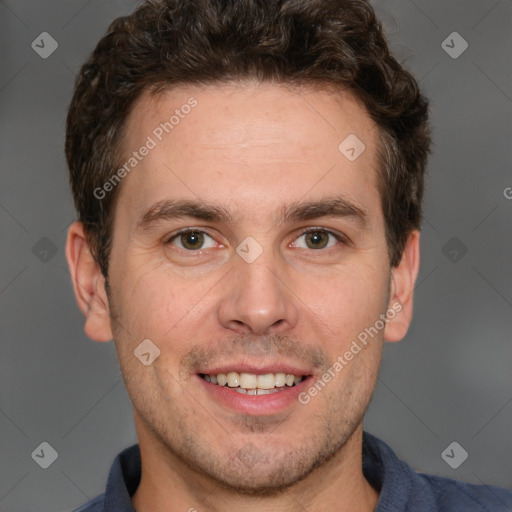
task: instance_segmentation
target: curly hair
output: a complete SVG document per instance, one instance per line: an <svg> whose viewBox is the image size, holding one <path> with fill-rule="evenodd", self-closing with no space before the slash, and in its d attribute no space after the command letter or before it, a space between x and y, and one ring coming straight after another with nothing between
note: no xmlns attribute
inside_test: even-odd
<svg viewBox="0 0 512 512"><path fill-rule="evenodd" d="M125 122L136 101L145 90L155 94L178 85L207 85L246 79L272 83L350 90L365 107L369 115L378 126L378 179L390 264L398 266L410 231L420 229L425 170L431 143L431 133L428 124L428 101L420 92L415 80L390 53L381 25L369 3L364 0L148 0L129 15L114 20L77 76L73 95L67 116L65 150L78 218L84 225L91 251L104 276L108 277L108 264L112 238L113 213L120 186L116 187L104 198L98 199L93 191L110 179L120 164L120 149Z"/></svg>

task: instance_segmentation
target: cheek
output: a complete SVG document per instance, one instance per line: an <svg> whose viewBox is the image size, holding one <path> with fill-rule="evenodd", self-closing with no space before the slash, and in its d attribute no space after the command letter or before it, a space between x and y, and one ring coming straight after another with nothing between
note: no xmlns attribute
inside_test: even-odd
<svg viewBox="0 0 512 512"><path fill-rule="evenodd" d="M338 335L341 342L355 336L365 328L374 324L379 315L385 311L387 306L389 290L388 284L389 280L385 269L377 265L365 264L348 266L331 275L327 281L320 286L313 288L307 288L308 292L304 290L303 294L306 298L305 303L312 310L326 323L326 330L331 338Z"/></svg>
<svg viewBox="0 0 512 512"><path fill-rule="evenodd" d="M188 279L180 276L175 272L163 270L161 263L157 263L150 266L127 266L126 277L120 284L118 301L120 313L129 327L129 338L139 337L152 339L157 345L166 343L174 338L185 329L191 330L190 323L193 319L197 320L209 305L214 294L207 293L214 287L216 280L203 277L196 279Z"/></svg>

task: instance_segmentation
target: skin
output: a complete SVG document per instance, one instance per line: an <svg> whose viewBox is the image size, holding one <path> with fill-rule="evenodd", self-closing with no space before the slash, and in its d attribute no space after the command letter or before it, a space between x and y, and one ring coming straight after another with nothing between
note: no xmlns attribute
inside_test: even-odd
<svg viewBox="0 0 512 512"><path fill-rule="evenodd" d="M127 157L144 143L154 129L192 96L198 104L123 180L116 208L109 271L110 298L105 291L105 281L88 248L83 227L78 221L69 228L66 252L78 303L85 316L85 333L95 341L115 341L123 377L134 408L134 420L142 456L142 480L132 500L137 511L212 510L335 510L373 511L379 496L362 475L361 451L363 418L375 387L384 340L395 342L405 337L412 316L413 290L419 266L419 232L411 232L400 265L390 268L377 181L377 127L352 94L310 90L293 90L277 85L231 83L203 88L181 86L156 97L144 93L129 116L123 146ZM365 329L396 303L403 308L306 406L296 401L283 412L264 415L235 413L213 400L196 378L200 358L211 367L229 362L269 363L284 362L308 369L317 380ZM234 217L230 224L187 218L166 220L145 231L137 229L138 219L156 202L166 199L192 199L225 207ZM279 208L290 203L330 198L339 193L366 213L366 225L350 217L283 222ZM353 163L340 153L337 146L352 132L365 143L366 149ZM135 348L147 337L160 349L160 357L146 367L132 354ZM264 252L249 264L235 250L248 235L256 239ZM168 242L178 230L190 227L206 233L201 251L186 249L198 241L178 237ZM310 226L349 237L346 244L324 232L316 239L301 234Z"/></svg>

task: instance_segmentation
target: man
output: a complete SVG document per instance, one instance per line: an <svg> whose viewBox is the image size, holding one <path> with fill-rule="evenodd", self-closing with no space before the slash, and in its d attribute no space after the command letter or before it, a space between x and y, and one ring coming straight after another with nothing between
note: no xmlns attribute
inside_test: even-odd
<svg viewBox="0 0 512 512"><path fill-rule="evenodd" d="M362 0L344 1L169 0L147 2L129 16L115 20L78 76L67 120L66 152L79 220L69 228L66 252L78 303L85 316L86 335L99 342L114 339L125 384L132 402L138 443L119 454L112 467L105 493L79 510L83 511L306 510L387 511L512 511L512 491L415 473L380 440L363 431L363 419L376 384L383 343L403 339L412 318L414 285L418 271L423 176L430 147L427 103L413 78L392 58L371 7Z"/></svg>

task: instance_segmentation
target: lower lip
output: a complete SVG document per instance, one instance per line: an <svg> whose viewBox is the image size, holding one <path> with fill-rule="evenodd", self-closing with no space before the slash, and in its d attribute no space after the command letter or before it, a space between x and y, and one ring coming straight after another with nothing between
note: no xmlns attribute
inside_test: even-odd
<svg viewBox="0 0 512 512"><path fill-rule="evenodd" d="M234 388L209 383L198 375L196 377L204 387L207 393L216 401L232 410L249 415L270 415L279 413L284 411L294 403L298 402L298 395L309 386L310 377L304 378L301 382L294 386L290 387L286 386L282 391L261 395L248 395L237 392Z"/></svg>

